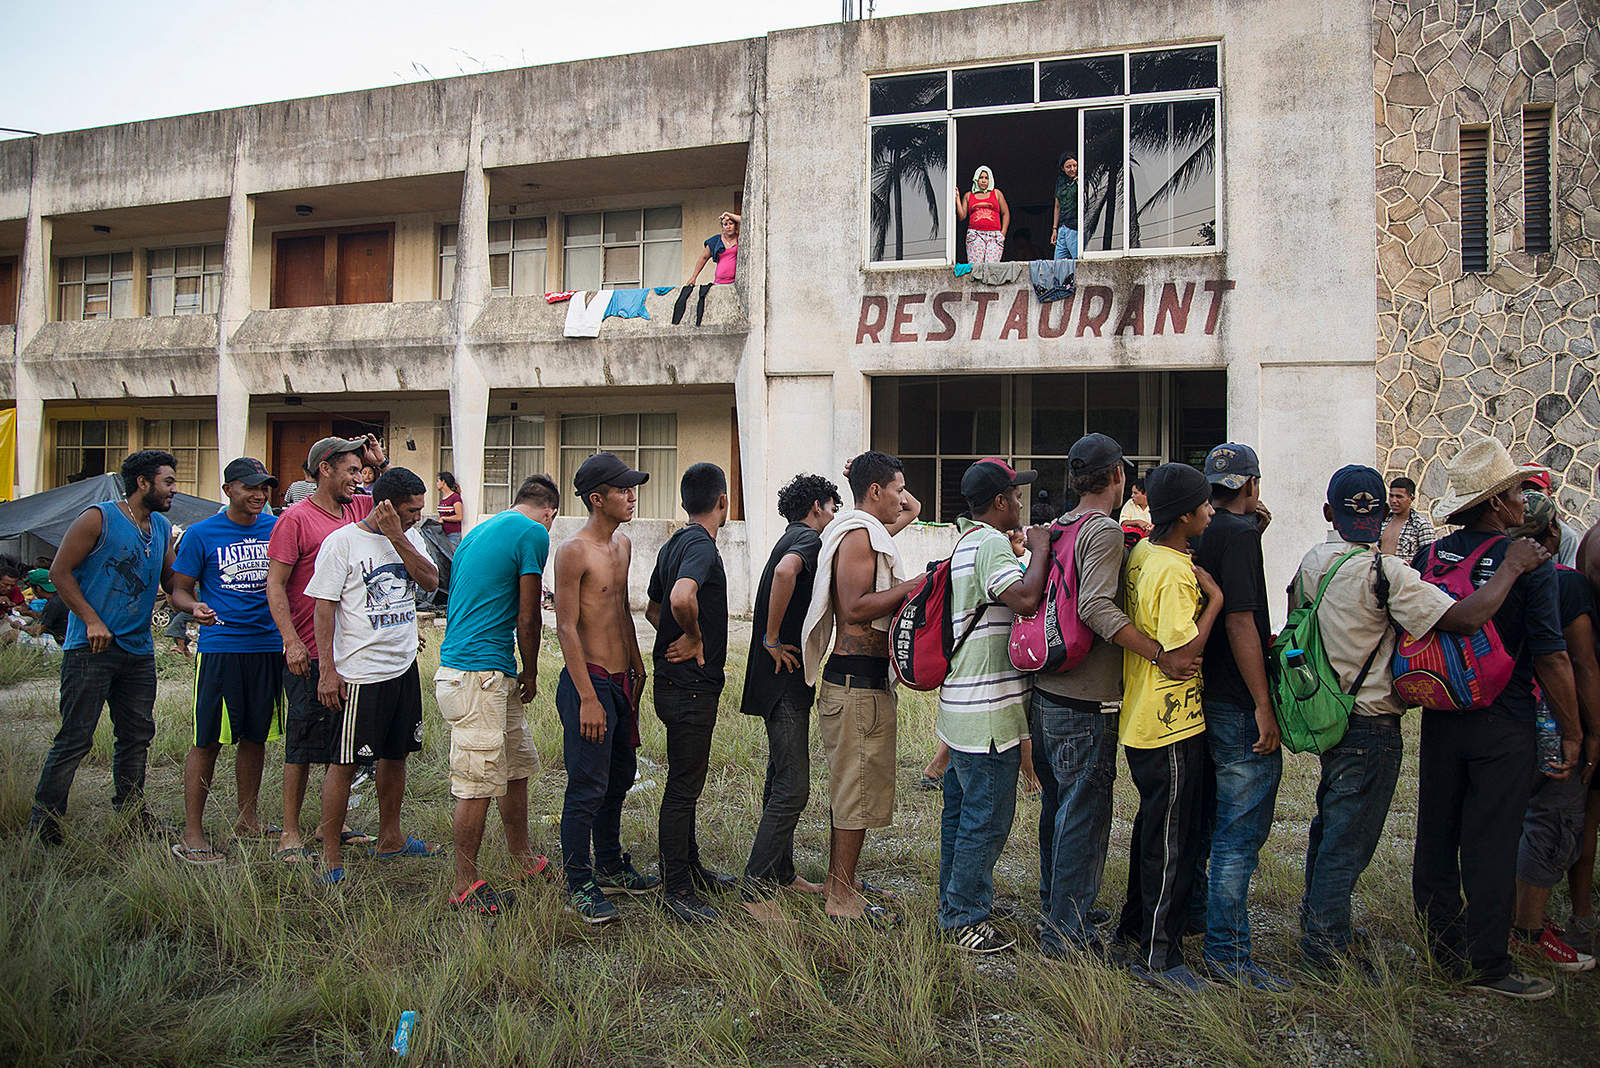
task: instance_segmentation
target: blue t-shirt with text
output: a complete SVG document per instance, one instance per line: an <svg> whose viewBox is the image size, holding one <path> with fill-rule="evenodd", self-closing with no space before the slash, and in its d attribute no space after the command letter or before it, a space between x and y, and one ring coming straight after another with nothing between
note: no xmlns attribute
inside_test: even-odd
<svg viewBox="0 0 1600 1068"><path fill-rule="evenodd" d="M281 652L283 640L272 619L266 596L266 581L269 564L267 548L276 517L264 510L250 526L237 524L222 511L189 527L180 540L173 571L196 580L195 597L215 611L218 625L198 627L198 649L202 653Z"/></svg>
<svg viewBox="0 0 1600 1068"><path fill-rule="evenodd" d="M543 573L549 549L549 535L544 526L513 508L471 528L457 547L452 558L446 634L440 653L442 666L461 671L496 671L516 676L515 629L520 599L520 577Z"/></svg>

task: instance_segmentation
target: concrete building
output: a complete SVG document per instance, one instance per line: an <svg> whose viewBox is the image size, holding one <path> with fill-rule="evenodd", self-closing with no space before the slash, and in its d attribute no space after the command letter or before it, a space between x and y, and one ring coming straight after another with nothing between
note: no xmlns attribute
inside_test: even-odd
<svg viewBox="0 0 1600 1068"><path fill-rule="evenodd" d="M633 534L646 560L674 524L677 474L695 460L721 463L734 481L734 521L721 540L739 606L779 527L774 492L800 470L837 476L845 459L869 445L901 454L927 520L950 521L965 464L994 453L1037 468L1058 505L1068 445L1086 429L1112 432L1141 464L1198 459L1224 437L1257 445L1277 522L1267 539L1269 578L1277 583L1321 530L1321 486L1341 462L1380 462L1440 488L1439 445L1466 424L1484 426L1543 457L1565 444L1569 508L1593 504L1590 358L1596 330L1595 73L1600 57L1592 0L1556 4L1134 3L1074 4L1050 1L777 31L766 38L469 76L0 143L0 345L15 353L0 386L18 408L18 485L24 492L104 469L132 447L170 446L202 492L217 482L218 456L257 454L288 483L309 442L329 432L376 431L396 461L425 475L454 470L474 516L499 510L523 475L549 470L566 486L583 455L605 446L652 472ZM965 260L954 202L978 164L991 166L1012 210L1009 259L1047 257L1060 153L1080 158L1083 253L1072 298L1042 304L1027 280L982 284L951 270ZM567 308L546 292L682 285L724 210L743 214L737 278L674 318L675 291L647 296L649 318L605 319L596 338L563 337ZM1550 252L1524 253L1525 215L1501 205L1521 190L1523 115L1553 105ZM1489 127L1494 230L1488 271L1462 265L1460 153L1475 123ZM1532 366L1543 388L1481 378L1460 361L1510 359L1530 335L1546 348ZM943 553L950 531L934 524L900 536L913 562ZM580 520L571 498L557 534Z"/></svg>

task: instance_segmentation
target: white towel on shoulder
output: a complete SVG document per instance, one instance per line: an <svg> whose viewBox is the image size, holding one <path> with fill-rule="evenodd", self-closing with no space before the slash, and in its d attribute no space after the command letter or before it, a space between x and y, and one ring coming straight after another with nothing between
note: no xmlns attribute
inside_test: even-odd
<svg viewBox="0 0 1600 1068"><path fill-rule="evenodd" d="M878 518L862 510L852 509L838 514L822 532L822 542L812 587L813 593L802 631L802 651L807 684L814 686L833 633L832 572L834 558L844 537L853 531L867 529L872 547L877 555L874 590L883 591L906 579L906 571L893 538ZM890 619L886 617L871 624L874 629L888 632Z"/></svg>

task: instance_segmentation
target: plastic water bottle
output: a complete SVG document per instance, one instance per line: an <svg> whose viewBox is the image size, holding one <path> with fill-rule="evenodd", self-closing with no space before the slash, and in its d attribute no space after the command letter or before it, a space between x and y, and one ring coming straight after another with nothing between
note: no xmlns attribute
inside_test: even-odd
<svg viewBox="0 0 1600 1068"><path fill-rule="evenodd" d="M1285 655L1285 664L1290 676L1290 686L1295 695L1303 699L1312 696L1317 690L1319 681L1306 658L1304 651L1296 648L1288 650Z"/></svg>
<svg viewBox="0 0 1600 1068"><path fill-rule="evenodd" d="M1538 748L1541 770L1547 772L1563 762L1562 739L1558 723L1546 704L1541 703L1536 714L1536 720L1538 735Z"/></svg>
<svg viewBox="0 0 1600 1068"><path fill-rule="evenodd" d="M402 1056L409 1053L409 1040L415 1024L416 1014L415 1010L406 1010L401 1015L391 1047L392 1051Z"/></svg>

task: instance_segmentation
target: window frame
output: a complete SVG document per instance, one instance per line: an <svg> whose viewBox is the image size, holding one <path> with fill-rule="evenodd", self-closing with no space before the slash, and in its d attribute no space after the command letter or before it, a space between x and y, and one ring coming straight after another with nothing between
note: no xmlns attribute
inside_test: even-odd
<svg viewBox="0 0 1600 1068"><path fill-rule="evenodd" d="M1203 39L1040 56L1027 60L989 60L969 63L867 72L863 106L865 116L861 158L870 181L873 131L878 127L943 121L946 125L946 209L952 217L944 235L946 248L944 259L880 260L871 259L872 235L870 197L862 214L861 247L864 270L878 271L950 266L956 262L956 229L953 212L960 186L952 164L956 154L956 119L1067 109L1079 111L1119 107L1123 114L1123 176L1131 167L1129 134L1133 105L1212 100L1214 109L1213 132L1217 147L1213 169L1213 196L1216 213L1214 243L1207 246L1089 250L1080 233L1080 260L1125 257L1216 255L1225 249L1225 206L1223 197L1224 143L1222 96L1224 76L1224 52L1221 39ZM1131 89L1133 55L1205 47L1215 48L1218 85L1208 88L1134 94ZM1042 64L1065 60L1088 59L1108 56L1122 56L1122 94L1058 101L1041 101ZM954 107L954 75L957 70L1019 65L1025 61L1033 66L1033 103L963 108ZM946 105L944 109L871 116L871 84L873 79L942 72L946 75ZM1122 196L1122 232L1126 241L1130 222L1129 197ZM1078 211L1080 223L1084 216L1084 183L1079 180ZM1083 124L1078 122L1078 155L1081 176Z"/></svg>
<svg viewBox="0 0 1600 1068"><path fill-rule="evenodd" d="M138 256L133 248L118 249L56 256L54 262L55 321L72 322L111 321L119 318L128 319L145 317L137 313L139 295L137 288L139 273ZM103 284L107 286L106 302L107 315L90 318L84 314L87 291L90 284ZM103 281L92 282L88 280L87 259L102 257L108 258L108 271ZM120 316L115 315L114 286L119 282L127 282L129 315ZM74 286L77 290L77 315L67 319L64 289ZM64 265L75 260L80 264L80 277L74 281L65 280ZM119 277L115 260L120 256L128 256L127 275Z"/></svg>
<svg viewBox="0 0 1600 1068"><path fill-rule="evenodd" d="M81 456L85 448L82 442L82 429L85 424L97 423L105 427L104 442L99 446L90 446L105 455L104 473L118 473L123 458L131 451L132 429L128 417L99 419L71 417L50 419L50 438L54 461L52 465L53 481L56 487L67 485L68 481L61 468L61 459L64 451L72 451ZM77 427L78 440L76 444L64 445L61 438L63 424L71 424ZM120 445L110 442L112 426L122 427Z"/></svg>
<svg viewBox="0 0 1600 1068"><path fill-rule="evenodd" d="M589 456L603 450L614 452L633 468L640 469L640 451L672 452L675 473L681 477L680 409L642 409L615 411L560 412L557 416L557 453L555 469L559 480L566 468L567 454ZM672 420L672 446L642 443L643 419L647 416L669 416ZM592 417L596 422L596 443L566 444L564 437L567 421ZM604 421L609 418L631 418L633 422L633 443L629 445L610 441L605 440ZM644 514L642 501L636 519L674 520L677 516L676 504L670 505L667 515L655 516ZM578 499L563 497L561 515L569 514L565 509L574 508L570 514L581 517L588 514L579 502L575 508L572 503ZM626 455L631 450L632 458Z"/></svg>
<svg viewBox="0 0 1600 1068"><path fill-rule="evenodd" d="M217 423L216 418L190 417L181 413L174 416L153 419L140 416L138 425L140 449L159 449L173 455L179 462L177 470L177 487L179 491L202 497L209 495L199 482L204 458L208 452L214 459L217 455ZM173 439L175 425L181 423L194 424L194 445L175 445ZM156 424L166 424L165 441L156 434Z"/></svg>
<svg viewBox="0 0 1600 1068"><path fill-rule="evenodd" d="M632 207L598 208L560 213L560 261L561 285L565 288L572 288L567 261L568 253L573 249L597 248L601 250L600 289L594 292L622 288L649 288L653 285L679 284L677 278L671 283L651 283L645 279L644 246L671 244L671 239L646 239L645 215L652 210L675 209L679 214L678 238L680 275L682 271L684 232L684 204L657 203ZM605 255L610 249L637 248L639 280L636 285L625 286L607 285L605 278ZM620 214L625 212L636 212L639 220L639 240L632 242L606 243L605 238L605 215L613 213ZM570 222L573 218L592 215L599 216L601 223L599 240L596 244L574 245L569 244ZM550 250L549 228L547 224L547 258Z"/></svg>
<svg viewBox="0 0 1600 1068"><path fill-rule="evenodd" d="M145 317L186 317L192 315L214 315L220 311L224 246L223 242L203 242L180 245L152 247L144 250L144 301L146 309ZM156 276L154 263L155 255L170 252L173 256L173 266L160 277L173 279L173 309L156 314L150 311L150 301ZM189 277L199 278L199 306L195 311L176 312L176 280ZM200 267L196 270L178 269L176 261L178 251L192 249L200 252ZM206 282L207 277L215 277L217 307L207 310L205 306ZM208 251L214 249L217 255L215 270L208 267Z"/></svg>
<svg viewBox="0 0 1600 1068"><path fill-rule="evenodd" d="M548 291L544 287L548 285L549 258L552 240L552 219L548 213L538 212L525 215L511 215L491 217L486 228L486 241L491 261L491 296L541 296ZM435 232L437 258L436 291L440 300L453 300L453 272L459 246L460 224L457 220L439 223ZM545 270L540 273L539 291L535 294L517 293L514 284L516 273L516 258L519 253L527 255L540 252L545 256ZM520 249L516 248L515 223L541 219L545 225L544 247L540 249L530 248ZM492 286L492 258L497 255L508 255L508 285L502 289ZM497 223L509 223L512 227L512 237L508 247L496 252L495 244L489 236L490 230ZM450 246L447 254L442 232L448 228L456 229L456 242ZM444 264L449 259L452 275L450 290L446 290Z"/></svg>
<svg viewBox="0 0 1600 1068"><path fill-rule="evenodd" d="M548 418L544 413L503 412L490 414L486 417L481 489L482 499L477 514L491 514L511 507L515 502L515 492L521 485L516 473L516 455L520 452L527 453L538 452L540 460L531 473L544 472L548 440ZM488 481L490 467L489 456L490 452L505 453L505 469L507 479L505 483ZM537 444L517 444L516 424L520 421L537 424ZM489 443L489 428L503 421L508 425L507 442L503 445ZM501 488L506 492L505 503L501 505L491 499ZM450 448L453 461L453 431Z"/></svg>

